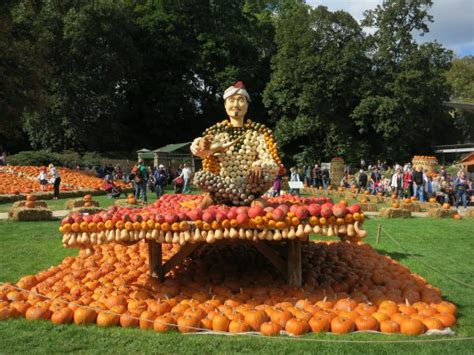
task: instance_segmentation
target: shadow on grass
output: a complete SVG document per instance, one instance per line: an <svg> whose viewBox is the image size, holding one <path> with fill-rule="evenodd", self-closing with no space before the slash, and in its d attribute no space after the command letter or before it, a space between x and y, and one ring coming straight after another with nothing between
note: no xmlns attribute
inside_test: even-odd
<svg viewBox="0 0 474 355"><path fill-rule="evenodd" d="M388 255L394 259L398 261L409 258L412 256L416 256L418 257L423 256L422 254L410 253L396 252L398 251L392 252L390 252L383 249L375 248L374 248L377 252L383 255Z"/></svg>

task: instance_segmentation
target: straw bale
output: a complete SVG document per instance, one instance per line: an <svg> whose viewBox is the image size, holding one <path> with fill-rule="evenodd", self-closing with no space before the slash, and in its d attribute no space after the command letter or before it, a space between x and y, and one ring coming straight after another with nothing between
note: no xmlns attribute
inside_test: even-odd
<svg viewBox="0 0 474 355"><path fill-rule="evenodd" d="M385 218L410 218L411 216L411 212L407 210L398 208L382 208L379 213L379 216Z"/></svg>
<svg viewBox="0 0 474 355"><path fill-rule="evenodd" d="M360 203L361 210L365 212L374 212L378 211L378 209L377 204L369 203Z"/></svg>
<svg viewBox="0 0 474 355"><path fill-rule="evenodd" d="M432 208L428 210L428 216L432 218L452 218L457 212L456 210L452 209L434 208Z"/></svg>
<svg viewBox="0 0 474 355"><path fill-rule="evenodd" d="M42 208L31 208L19 207L11 211L10 219L17 221L32 221L49 220L53 219L52 211L50 209Z"/></svg>
<svg viewBox="0 0 474 355"><path fill-rule="evenodd" d="M71 209L71 212L78 212L84 214L95 214L104 210L103 208L95 207L79 207Z"/></svg>

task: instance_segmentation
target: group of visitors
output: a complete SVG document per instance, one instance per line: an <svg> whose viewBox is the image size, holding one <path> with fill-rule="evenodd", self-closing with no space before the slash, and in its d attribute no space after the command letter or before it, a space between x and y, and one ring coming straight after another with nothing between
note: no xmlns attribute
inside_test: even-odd
<svg viewBox="0 0 474 355"><path fill-rule="evenodd" d="M40 172L37 178L40 185L40 191L49 191L49 185L53 185L53 199L56 200L59 198L59 191L61 180L60 174L57 168L52 164L52 163L48 165L48 168L44 166L40 168Z"/></svg>
<svg viewBox="0 0 474 355"><path fill-rule="evenodd" d="M359 191L366 190L373 194L380 193L387 194L395 194L400 199L414 196L423 203L430 198L434 198L440 203L449 203L457 208L462 204L466 209L473 193L474 188L472 179L468 179L465 171L461 170L452 178L442 166L439 173L430 173L426 171L420 166L412 167L410 163L406 163L403 167L397 164L391 169L384 170L384 176L378 165L372 166L367 172L363 169L359 170L357 187Z"/></svg>
<svg viewBox="0 0 474 355"><path fill-rule="evenodd" d="M144 204L147 204L147 190L149 190L156 193L157 198L161 197L164 193L164 190L167 185L173 185L174 189L174 193L187 193L191 192L190 186L193 173L191 168L185 163L181 165L176 169L166 169L164 165L161 164L157 167L146 167L142 159L139 159L138 164L133 167L130 174L128 176L128 180L133 184L135 198L137 199L141 198Z"/></svg>
<svg viewBox="0 0 474 355"><path fill-rule="evenodd" d="M389 166L386 161L379 161L367 166L365 160L361 160L361 166L357 173L351 175L348 165L344 169L344 176L341 181L333 183L346 188L355 187L358 192L367 191L371 194L395 195L399 199L415 196L419 200L423 202L435 197L438 203L449 203L457 208L462 205L465 209L470 201L474 200L474 188L473 177L469 178L465 171L460 170L454 177L450 176L443 166L439 173L428 173L420 166L412 167L411 164ZM302 181L305 186L327 189L331 184L331 177L328 169L322 169L317 163L312 166L306 165L301 168L292 167L289 173L281 169L275 180L271 194L276 197L280 194L282 182L285 178L290 182ZM300 190L290 187L290 194L300 195Z"/></svg>

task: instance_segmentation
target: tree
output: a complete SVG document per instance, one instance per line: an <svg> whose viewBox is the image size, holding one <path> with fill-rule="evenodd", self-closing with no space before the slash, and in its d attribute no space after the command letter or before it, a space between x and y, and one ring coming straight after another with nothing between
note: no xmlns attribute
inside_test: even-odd
<svg viewBox="0 0 474 355"><path fill-rule="evenodd" d="M452 62L452 67L446 74L446 78L452 89L451 101L457 101L474 103L474 56L466 56L462 58L455 58ZM466 110L456 109L451 112L453 122L455 126L461 133L460 141L472 141L474 138L474 112Z"/></svg>
<svg viewBox="0 0 474 355"><path fill-rule="evenodd" d="M27 34L23 32L21 28L15 24L12 12L15 1L1 1L0 6L0 111L0 152L4 150L14 150L20 148L28 148L28 143L23 134L21 118L23 113L32 110L42 102L39 93L41 78L40 73L44 68L45 63L37 55L37 48Z"/></svg>
<svg viewBox="0 0 474 355"><path fill-rule="evenodd" d="M371 146L370 151L374 154L374 158L385 158L399 161L408 159L415 153L430 153L434 144L439 144L449 140L446 132L455 132L453 124L443 103L449 99L450 91L444 76L450 65L452 53L435 42L418 45L413 37L413 33L420 30L421 34L428 32L427 22L432 20L427 11L432 4L431 0L396 1L390 0L365 13L364 25L375 27L375 33L367 38L370 48L369 54L372 62L371 83L363 98L351 115L360 133L364 134Z"/></svg>
<svg viewBox="0 0 474 355"><path fill-rule="evenodd" d="M350 114L359 101L362 88L367 84L365 79L369 62L365 55L365 42L362 30L355 20L345 11L330 12L324 6L313 9L299 1L286 4L277 15L276 24L276 36L277 52L272 60L272 75L264 93L264 102L276 124L276 137L286 154L285 161L290 162L293 155L299 163L305 162L309 163L322 158L326 159L338 155L351 155L355 144L360 138L350 119Z"/></svg>
<svg viewBox="0 0 474 355"><path fill-rule="evenodd" d="M453 90L452 99L456 101L470 102L474 103L474 56L466 56L462 58L454 58L452 62L452 66L450 70L446 73L446 77Z"/></svg>

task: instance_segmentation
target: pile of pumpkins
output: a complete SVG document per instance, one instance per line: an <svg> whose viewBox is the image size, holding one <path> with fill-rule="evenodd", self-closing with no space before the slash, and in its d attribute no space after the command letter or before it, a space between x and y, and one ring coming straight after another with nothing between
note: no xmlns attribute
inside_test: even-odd
<svg viewBox="0 0 474 355"><path fill-rule="evenodd" d="M33 275L24 276L15 284L5 284L0 287L0 319L23 317L29 320L44 319L57 324L74 323L78 325L95 324L101 327L118 326L153 330L157 332L178 331L183 333L209 330L234 333L259 332L264 335L290 334L298 336L308 333L330 332L338 334L356 331L378 331L384 333L422 334L429 330L451 327L456 323L457 306L442 299L440 290L389 257L380 255L368 245L360 243L329 242L310 242L302 247L302 258L304 286L300 288L286 285L283 280L259 253L250 246L240 245L226 246L205 244L167 275L167 279L162 283L148 276L148 245L143 242L127 247L115 243L94 247L94 253L87 256L84 250L76 257L67 257L58 265ZM164 261L180 250L178 245L163 245Z"/></svg>

